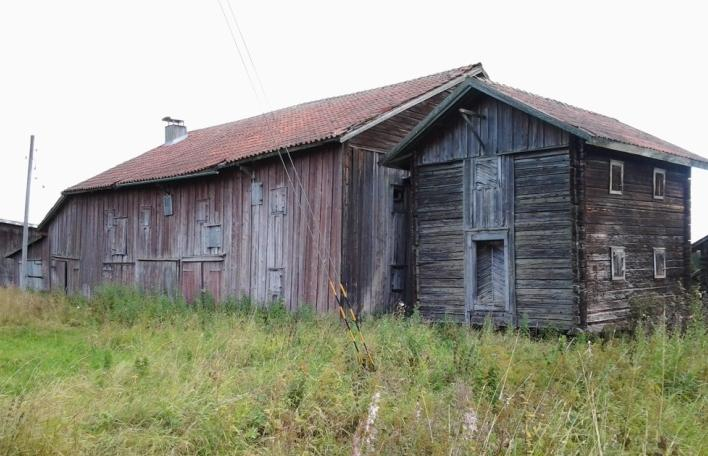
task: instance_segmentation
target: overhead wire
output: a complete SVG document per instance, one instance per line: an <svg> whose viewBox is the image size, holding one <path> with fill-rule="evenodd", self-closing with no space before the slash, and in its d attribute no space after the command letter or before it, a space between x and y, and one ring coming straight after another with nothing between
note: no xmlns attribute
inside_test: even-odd
<svg viewBox="0 0 708 456"><path fill-rule="evenodd" d="M341 280L341 271L338 272L329 247L325 248L326 256L325 262L321 251L319 242L311 228L309 221L305 219L305 224L315 247L319 261L327 264L326 273L330 288L339 307L340 318L344 320L346 328L355 348L359 362L366 368L371 370L375 369L373 359L366 343L358 320L349 299L348 294ZM217 0L240 60L246 72L251 88L264 111L262 115L266 118L270 114L270 119L275 126L277 120L269 105L268 98L251 53L229 0L224 0L227 4L235 27L251 66L250 71L233 29L221 1ZM300 194L304 199L311 219L315 220L315 215L303 184L289 150L288 146L280 147L274 146L285 172L287 178L293 190L299 188ZM344 306L346 306L357 330L364 352L360 351L349 322ZM285 149L285 154L288 158L297 182L297 188L293 181L282 153L281 149ZM332 280L332 274L338 283L340 291L339 294ZM315 228L319 239L323 235L316 223ZM303 209L302 204L298 201L298 206ZM257 88L254 79L259 84Z"/></svg>

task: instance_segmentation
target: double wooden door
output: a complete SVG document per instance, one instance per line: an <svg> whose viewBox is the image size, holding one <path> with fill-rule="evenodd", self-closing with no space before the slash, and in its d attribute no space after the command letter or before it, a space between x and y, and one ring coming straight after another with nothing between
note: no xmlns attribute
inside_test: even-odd
<svg viewBox="0 0 708 456"><path fill-rule="evenodd" d="M180 278L182 295L188 303L192 303L198 298L208 296L217 302L221 300L221 295L223 271L223 261L183 261L181 265L181 271Z"/></svg>

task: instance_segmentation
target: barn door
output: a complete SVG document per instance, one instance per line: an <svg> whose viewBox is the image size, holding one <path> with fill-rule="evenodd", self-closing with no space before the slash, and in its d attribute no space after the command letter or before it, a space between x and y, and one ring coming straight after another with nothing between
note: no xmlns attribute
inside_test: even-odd
<svg viewBox="0 0 708 456"><path fill-rule="evenodd" d="M182 262L181 277L180 281L181 285L182 295L187 302L192 303L198 298L207 295L214 299L217 303L221 300L221 296L223 264L221 261L186 261Z"/></svg>
<svg viewBox="0 0 708 456"><path fill-rule="evenodd" d="M505 234L500 235L488 233L469 233L467 242L466 295L466 306L468 322L478 324L482 323L486 317L491 317L496 324L509 324L512 320L512 313L510 305L509 270L508 264L509 260L508 247Z"/></svg>
<svg viewBox="0 0 708 456"><path fill-rule="evenodd" d="M50 274L50 287L52 291L58 291L66 293L68 289L67 282L67 261L65 260L53 259L51 263Z"/></svg>

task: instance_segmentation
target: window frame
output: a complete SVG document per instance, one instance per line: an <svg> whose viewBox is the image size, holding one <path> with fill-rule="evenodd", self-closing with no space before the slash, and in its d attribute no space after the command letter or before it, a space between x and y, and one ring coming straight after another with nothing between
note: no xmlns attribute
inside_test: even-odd
<svg viewBox="0 0 708 456"><path fill-rule="evenodd" d="M609 194L618 195L622 195L624 188L624 162L619 160L610 160L609 169ZM613 166L620 166L620 190L613 190Z"/></svg>
<svg viewBox="0 0 708 456"><path fill-rule="evenodd" d="M653 199L660 200L664 200L666 192L666 170L662 168L655 167L653 173ZM657 180L656 182L657 175L663 175L663 191L662 195L657 195Z"/></svg>
<svg viewBox="0 0 708 456"><path fill-rule="evenodd" d="M654 277L654 279L666 279L667 275L667 268L666 247L654 247L653 250ZM657 253L663 253L663 275L658 275L657 262Z"/></svg>
<svg viewBox="0 0 708 456"><path fill-rule="evenodd" d="M610 255L611 271L610 277L612 281L622 281L626 280L626 274L627 264L626 251L625 247L617 246L610 246ZM615 256L615 252L622 252L622 275L617 275L615 269L615 264L614 260Z"/></svg>

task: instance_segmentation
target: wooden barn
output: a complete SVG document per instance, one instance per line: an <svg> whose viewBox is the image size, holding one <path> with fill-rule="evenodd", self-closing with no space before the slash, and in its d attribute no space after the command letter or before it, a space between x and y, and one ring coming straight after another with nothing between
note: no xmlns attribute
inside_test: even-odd
<svg viewBox="0 0 708 456"><path fill-rule="evenodd" d="M469 78L407 135L385 158L385 165L410 172L409 215L413 245L407 266L412 272L414 297L424 317L480 323L488 316L501 325L527 324L560 328L583 327L594 329L625 320L631 300L653 295L670 295L689 282L690 270L690 167L708 168L708 160L611 118L480 78Z"/></svg>
<svg viewBox="0 0 708 456"><path fill-rule="evenodd" d="M37 288L89 294L102 282L119 283L171 294L181 294L190 302L203 292L219 300L247 295L259 303L282 299L291 310L306 302L322 312L336 307L328 287L329 277L347 284L353 303L363 312L385 312L400 300L409 301L407 248L408 228L403 185L408 172L379 166L381 158L468 77L486 76L480 64L476 64L384 87L298 105L248 119L188 132L182 121L166 118L165 144L67 189L38 227L47 236L29 248Z"/></svg>
<svg viewBox="0 0 708 456"><path fill-rule="evenodd" d="M10 256L17 251L21 250L23 227L22 222L0 219L0 287L5 287L14 285L19 283L19 264ZM36 226L30 224L28 232L30 245L36 242L40 237ZM40 282L31 276L37 272L35 269L30 271L30 276L35 285L41 286Z"/></svg>

